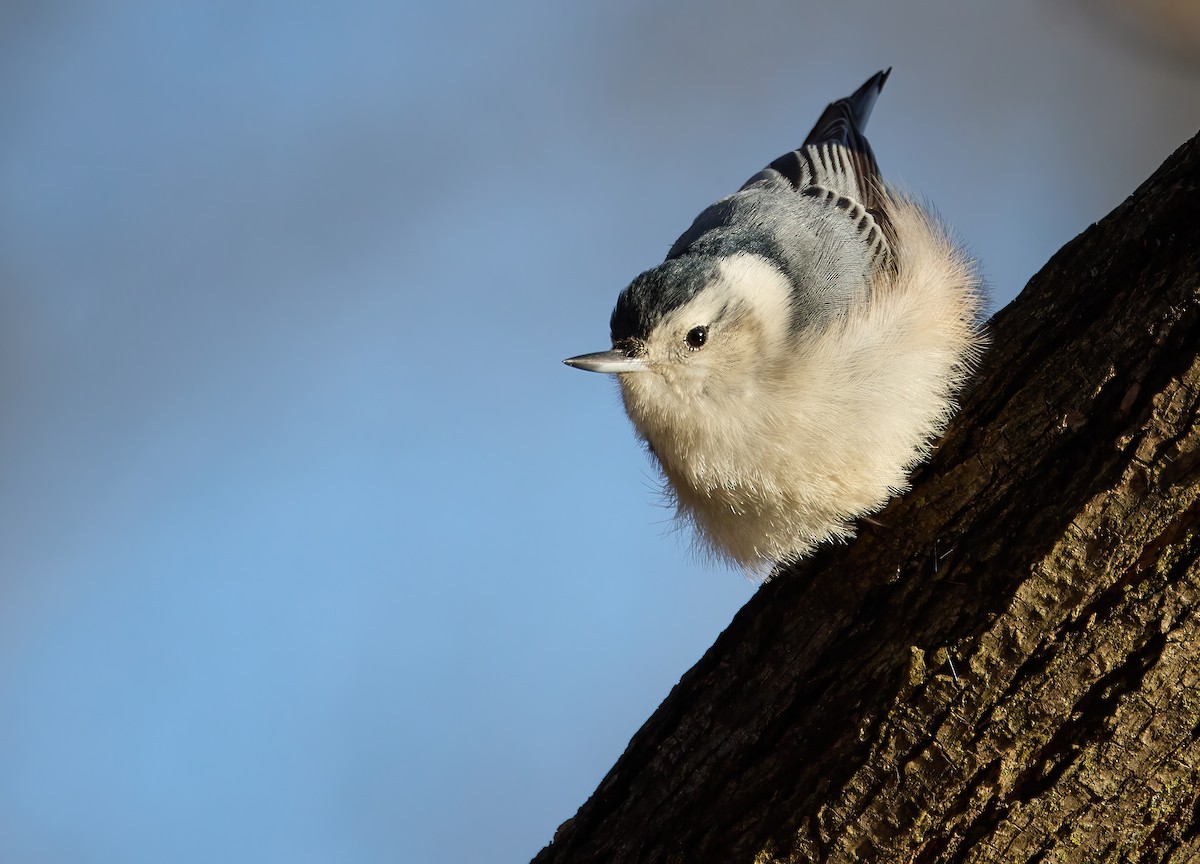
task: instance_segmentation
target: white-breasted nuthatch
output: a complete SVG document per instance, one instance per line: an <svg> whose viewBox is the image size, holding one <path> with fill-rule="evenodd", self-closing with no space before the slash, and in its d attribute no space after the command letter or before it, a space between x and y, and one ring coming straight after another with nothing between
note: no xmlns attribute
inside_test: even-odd
<svg viewBox="0 0 1200 864"><path fill-rule="evenodd" d="M612 350L567 359L572 367L617 375L626 411L663 471L681 519L694 524L706 546L751 571L804 556L825 540L853 536L853 519L869 514L906 489L908 472L925 457L954 410L954 397L980 351L981 281L976 264L955 245L937 218L884 184L863 128L891 69L875 75L854 93L828 106L801 147L777 159L734 193L705 209L671 248L664 263L638 276L620 295L610 320Z"/></svg>

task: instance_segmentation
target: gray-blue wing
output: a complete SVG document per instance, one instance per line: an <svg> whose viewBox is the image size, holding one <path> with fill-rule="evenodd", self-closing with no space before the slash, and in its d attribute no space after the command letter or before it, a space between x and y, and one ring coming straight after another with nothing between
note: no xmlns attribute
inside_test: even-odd
<svg viewBox="0 0 1200 864"><path fill-rule="evenodd" d="M884 260L890 259L892 233L886 210L886 194L878 166L864 130L876 100L890 73L890 68L874 75L851 95L828 105L801 147L784 154L744 184L743 189L765 180L777 182L781 179L790 184L797 192L815 197L846 211L877 256Z"/></svg>

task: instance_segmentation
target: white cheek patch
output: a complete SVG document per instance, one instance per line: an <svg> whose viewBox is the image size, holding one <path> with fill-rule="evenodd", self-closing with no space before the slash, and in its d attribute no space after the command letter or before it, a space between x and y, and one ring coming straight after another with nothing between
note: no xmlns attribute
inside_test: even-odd
<svg viewBox="0 0 1200 864"><path fill-rule="evenodd" d="M792 289L789 281L767 258L749 253L738 253L717 263L717 276L693 300L672 312L660 323L649 341L651 353L661 358L675 360L687 354L684 337L695 326L715 326L714 335L717 341L707 352L729 357L729 343L724 341L733 337L735 344L745 344L746 334L753 333L759 349L788 338L792 316ZM722 320L731 311L732 317Z"/></svg>
<svg viewBox="0 0 1200 864"><path fill-rule="evenodd" d="M768 260L758 255L747 253L740 253L720 262L718 267L727 291L750 315L764 330L764 334L770 342L784 336L789 328L792 312L792 287L788 279Z"/></svg>

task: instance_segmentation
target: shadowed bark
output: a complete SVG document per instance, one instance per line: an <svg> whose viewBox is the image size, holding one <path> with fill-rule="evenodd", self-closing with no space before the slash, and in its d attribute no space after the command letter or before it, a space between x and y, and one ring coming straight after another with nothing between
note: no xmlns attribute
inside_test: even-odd
<svg viewBox="0 0 1200 864"><path fill-rule="evenodd" d="M1200 859L1200 436L1197 424L1200 333L1200 136L1181 147L1126 203L1064 247L989 326L992 346L952 428L908 494L892 503L850 546L832 547L763 585L636 735L602 784L535 862L884 862L1187 861Z"/></svg>

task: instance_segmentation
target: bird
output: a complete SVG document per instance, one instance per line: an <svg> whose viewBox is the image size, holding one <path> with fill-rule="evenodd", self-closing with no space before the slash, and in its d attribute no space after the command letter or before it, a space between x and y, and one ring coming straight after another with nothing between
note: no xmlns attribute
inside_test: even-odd
<svg viewBox="0 0 1200 864"><path fill-rule="evenodd" d="M627 416L659 467L679 523L693 526L699 549L757 575L809 556L823 543L852 539L857 522L908 489L911 471L929 456L935 439L944 431L985 345L980 316L985 297L981 269L930 207L884 182L864 129L891 68L872 75L854 94L828 104L802 145L773 161L739 188L702 211L670 248L664 262L642 273L620 292L610 319L611 349L564 360L577 369L615 375Z"/></svg>

